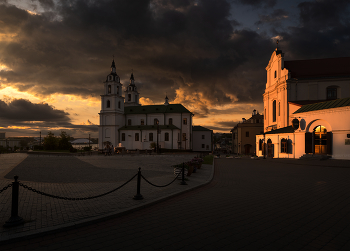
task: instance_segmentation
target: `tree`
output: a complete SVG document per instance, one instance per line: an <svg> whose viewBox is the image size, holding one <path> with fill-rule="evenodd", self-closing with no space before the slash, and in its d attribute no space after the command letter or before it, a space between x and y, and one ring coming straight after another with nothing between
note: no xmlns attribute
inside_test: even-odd
<svg viewBox="0 0 350 251"><path fill-rule="evenodd" d="M43 143L45 151L46 150L56 150L58 147L58 140L51 131L49 131L47 136L45 137L44 138L44 143Z"/></svg>
<svg viewBox="0 0 350 251"><path fill-rule="evenodd" d="M71 138L65 131L61 131L61 132L58 142L58 148L62 150L69 150L72 146L71 141L70 143Z"/></svg>

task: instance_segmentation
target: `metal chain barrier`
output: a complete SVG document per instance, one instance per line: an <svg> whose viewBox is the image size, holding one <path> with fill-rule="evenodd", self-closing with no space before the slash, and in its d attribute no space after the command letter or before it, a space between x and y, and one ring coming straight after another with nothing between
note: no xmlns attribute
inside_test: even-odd
<svg viewBox="0 0 350 251"><path fill-rule="evenodd" d="M153 186L158 187L165 187L170 185L177 180L177 179L182 172L182 169L177 175L174 180L169 183L165 185L156 185L151 182L148 180L141 174L141 177L148 183Z"/></svg>
<svg viewBox="0 0 350 251"><path fill-rule="evenodd" d="M10 184L4 187L4 188L0 190L0 194L1 193L11 187L12 187L12 184Z"/></svg>
<svg viewBox="0 0 350 251"><path fill-rule="evenodd" d="M98 198L111 193L121 188L133 180L138 174L135 174L133 177L123 184L116 188L112 190L102 194L94 196L78 198L63 197L49 194L42 192L27 186L27 185L20 183L19 182L19 186L21 186L24 188L29 190L30 191L37 193L41 195L47 196L53 198L61 199L66 200L86 200Z"/></svg>

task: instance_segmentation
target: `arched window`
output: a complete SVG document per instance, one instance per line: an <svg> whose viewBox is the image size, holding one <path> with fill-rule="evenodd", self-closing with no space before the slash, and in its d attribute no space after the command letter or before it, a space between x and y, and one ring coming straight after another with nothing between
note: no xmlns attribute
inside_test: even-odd
<svg viewBox="0 0 350 251"><path fill-rule="evenodd" d="M108 85L108 93L111 93L111 85Z"/></svg>
<svg viewBox="0 0 350 251"><path fill-rule="evenodd" d="M277 76L277 71L275 71L274 74L274 78L278 77Z"/></svg>
<svg viewBox="0 0 350 251"><path fill-rule="evenodd" d="M111 101L107 100L107 108L110 108L110 102Z"/></svg>
<svg viewBox="0 0 350 251"><path fill-rule="evenodd" d="M119 100L118 105L119 110L121 107L121 102Z"/></svg>

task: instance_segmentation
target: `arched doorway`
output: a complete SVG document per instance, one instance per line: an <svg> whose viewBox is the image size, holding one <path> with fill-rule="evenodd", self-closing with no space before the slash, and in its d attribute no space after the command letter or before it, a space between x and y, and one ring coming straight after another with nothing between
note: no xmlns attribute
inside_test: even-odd
<svg viewBox="0 0 350 251"><path fill-rule="evenodd" d="M274 154L273 147L274 149L272 142L272 141L273 140L269 139L267 141L267 157L273 157L273 152Z"/></svg>
<svg viewBox="0 0 350 251"><path fill-rule="evenodd" d="M314 153L317 154L327 154L327 131L326 127L319 125L314 128Z"/></svg>

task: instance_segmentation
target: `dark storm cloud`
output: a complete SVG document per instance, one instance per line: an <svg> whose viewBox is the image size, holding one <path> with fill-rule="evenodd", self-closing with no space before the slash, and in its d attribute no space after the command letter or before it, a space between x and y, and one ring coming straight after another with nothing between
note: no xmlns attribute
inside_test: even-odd
<svg viewBox="0 0 350 251"><path fill-rule="evenodd" d="M250 5L256 7L262 7L260 6L268 7L272 7L276 5L277 0L234 0L234 2L237 2L244 5Z"/></svg>
<svg viewBox="0 0 350 251"><path fill-rule="evenodd" d="M284 10L280 9L275 9L271 14L267 15L259 15L259 21L258 21L254 24L259 25L267 23L273 23L273 25L278 25L280 21L281 21L288 18L288 12Z"/></svg>
<svg viewBox="0 0 350 251"><path fill-rule="evenodd" d="M20 127L27 127L24 130L52 128L55 127L67 128L71 130L79 130L95 132L97 131L97 126L93 125L75 125L71 123L71 119L69 118L69 114L61 110L56 109L50 105L42 103L40 104L36 104L32 103L28 100L20 99L14 99L7 103L1 100L0 101L0 119L1 127L13 126Z"/></svg>
<svg viewBox="0 0 350 251"><path fill-rule="evenodd" d="M350 2L342 0L335 1L330 0L321 1L303 2L298 5L300 25L291 27L287 30L281 32L275 31L275 35L280 35L283 39L280 44L282 49L286 54L286 60L297 59L323 58L332 57L346 57L350 56L350 38L349 34L350 26L349 18Z"/></svg>
<svg viewBox="0 0 350 251"><path fill-rule="evenodd" d="M251 95L254 85L261 81L249 81L250 91L243 79L236 79L241 73L233 74L235 69L256 56L253 42L265 47L262 51L269 51L269 41L253 32L234 30L237 23L230 15L230 4L225 0L181 1L63 1L56 5L51 1L41 1L42 6L51 10L40 15L32 15L11 5L1 5L2 19L7 26L14 26L18 35L12 42L1 42L1 63L9 66L13 71L1 71L0 76L5 79L4 84L11 84L23 91L30 90L42 95L57 93L80 95L87 98L101 94L102 86L100 84L108 73L112 53L116 56L117 70L125 84L131 69L136 69L135 77L142 83L157 86L161 93L149 88L140 87L141 96L152 97L155 102L161 102L167 90L170 96L175 96L175 89L184 88L188 92L199 91L205 94L206 100L212 100L219 105L233 102L226 94L228 93L240 98L239 102L251 102L261 95ZM238 39L232 39L233 34L238 36ZM251 45L249 49L246 45Z"/></svg>

